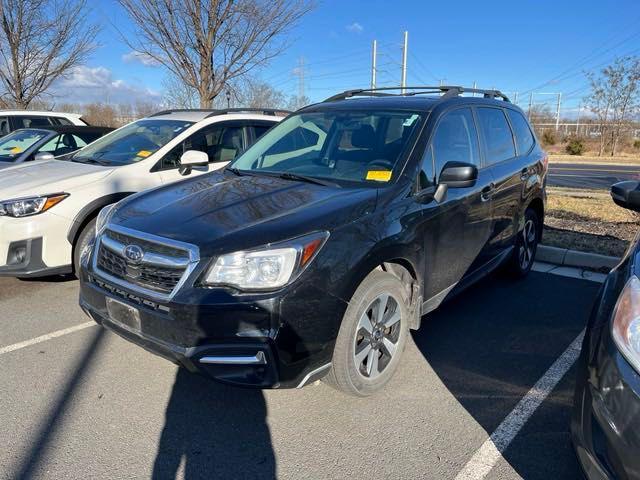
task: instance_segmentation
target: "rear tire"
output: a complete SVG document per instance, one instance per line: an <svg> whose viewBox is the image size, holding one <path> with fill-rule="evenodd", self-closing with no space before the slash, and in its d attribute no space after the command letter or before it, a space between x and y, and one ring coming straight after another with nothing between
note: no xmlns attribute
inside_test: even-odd
<svg viewBox="0 0 640 480"><path fill-rule="evenodd" d="M406 289L397 277L389 273L375 270L366 277L355 292L344 315L334 350L331 369L324 380L336 389L353 396L368 396L383 388L393 375L399 364L407 339L409 324L408 300L406 296Z"/></svg>
<svg viewBox="0 0 640 480"><path fill-rule="evenodd" d="M508 268L509 272L516 278L522 278L530 272L534 262L538 244L541 236L541 225L537 213L530 208L525 211L523 229L517 233L515 247L512 256L509 261Z"/></svg>
<svg viewBox="0 0 640 480"><path fill-rule="evenodd" d="M80 266L80 257L82 252L93 239L95 233L95 229L96 219L94 218L82 229L78 237L75 245L73 249L73 264L74 272L75 276L79 278Z"/></svg>

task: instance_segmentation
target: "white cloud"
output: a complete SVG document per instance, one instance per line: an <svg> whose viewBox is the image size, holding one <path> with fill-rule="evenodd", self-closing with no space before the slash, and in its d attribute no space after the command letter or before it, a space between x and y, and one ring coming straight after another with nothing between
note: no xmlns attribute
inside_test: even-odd
<svg viewBox="0 0 640 480"><path fill-rule="evenodd" d="M160 65L157 61L148 55L142 52L134 51L121 55L123 56L121 58L124 63L140 63L145 66L154 67Z"/></svg>
<svg viewBox="0 0 640 480"><path fill-rule="evenodd" d="M364 31L364 27L359 23L355 22L345 27L347 31L354 33L360 34Z"/></svg>
<svg viewBox="0 0 640 480"><path fill-rule="evenodd" d="M134 103L140 100L161 102L161 94L143 85L131 83L124 80L114 78L112 71L102 66L94 67L81 66L75 68L67 77L56 82L52 89L52 93L61 101L75 103L82 103L99 102L116 104L121 103Z"/></svg>

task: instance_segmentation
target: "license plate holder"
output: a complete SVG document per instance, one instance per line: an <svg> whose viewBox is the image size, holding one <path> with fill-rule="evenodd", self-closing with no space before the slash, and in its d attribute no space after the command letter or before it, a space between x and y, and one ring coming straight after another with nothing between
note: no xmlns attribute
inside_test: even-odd
<svg viewBox="0 0 640 480"><path fill-rule="evenodd" d="M109 317L112 322L135 332L140 332L141 326L139 310L136 308L110 297L106 297L106 306Z"/></svg>

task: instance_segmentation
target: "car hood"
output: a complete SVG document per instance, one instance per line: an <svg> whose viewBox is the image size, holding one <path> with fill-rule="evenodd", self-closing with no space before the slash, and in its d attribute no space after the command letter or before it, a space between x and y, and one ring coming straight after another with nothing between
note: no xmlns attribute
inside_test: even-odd
<svg viewBox="0 0 640 480"><path fill-rule="evenodd" d="M54 193L66 191L78 185L83 185L99 179L111 173L113 169L100 166L57 160L29 163L23 163L3 169L0 175L0 199L15 198L30 195L36 195Z"/></svg>
<svg viewBox="0 0 640 480"><path fill-rule="evenodd" d="M119 203L110 220L112 224L155 235L197 245L203 257L229 250L230 243L236 249L249 248L287 239L317 230L331 230L342 224L349 223L373 210L376 199L376 189L367 188L351 189L319 185L262 175L250 175L236 176L229 173L213 173L135 195Z"/></svg>

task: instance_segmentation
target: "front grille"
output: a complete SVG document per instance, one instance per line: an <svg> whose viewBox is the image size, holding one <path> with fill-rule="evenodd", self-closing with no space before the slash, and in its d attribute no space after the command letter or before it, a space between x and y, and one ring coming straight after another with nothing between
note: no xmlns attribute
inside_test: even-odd
<svg viewBox="0 0 640 480"><path fill-rule="evenodd" d="M107 229L103 234L97 254L96 265L98 270L132 285L163 294L170 294L180 282L187 268L186 260L189 256L189 252L183 249L162 244ZM124 248L128 245L136 245L144 251L144 256L141 262L135 263L128 260L124 254ZM171 264L176 261L183 264L179 266ZM153 256L153 262L147 259ZM169 263L165 266L161 263Z"/></svg>

